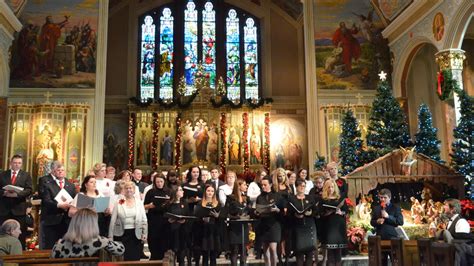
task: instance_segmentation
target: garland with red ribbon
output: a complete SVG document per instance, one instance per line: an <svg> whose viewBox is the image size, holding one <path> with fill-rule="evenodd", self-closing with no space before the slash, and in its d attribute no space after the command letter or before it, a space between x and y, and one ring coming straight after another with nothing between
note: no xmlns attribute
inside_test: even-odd
<svg viewBox="0 0 474 266"><path fill-rule="evenodd" d="M178 114L177 118L176 119L176 131L175 148L175 169L179 171L179 169L181 165L180 163L181 159L181 139L182 135L181 124L181 114Z"/></svg>
<svg viewBox="0 0 474 266"><path fill-rule="evenodd" d="M220 118L220 138L221 146L219 162L220 169L222 174L226 174L226 154L227 150L226 139L226 113L222 112Z"/></svg>
<svg viewBox="0 0 474 266"><path fill-rule="evenodd" d="M134 154L135 138L136 118L136 113L131 113L129 119L128 138L128 170L132 170L134 166Z"/></svg>
<svg viewBox="0 0 474 266"><path fill-rule="evenodd" d="M453 97L453 92L457 92L460 89L458 85L456 80L452 78L452 72L446 69L439 72L438 71L437 82L437 93L440 99L440 100L444 101Z"/></svg>
<svg viewBox="0 0 474 266"><path fill-rule="evenodd" d="M244 155L243 159L244 165L244 173L247 173L249 169L249 151L248 134L249 124L248 113L244 112L242 116L243 127L243 131L242 138L244 150Z"/></svg>
<svg viewBox="0 0 474 266"><path fill-rule="evenodd" d="M152 129L152 156L151 161L152 159L152 165L151 165L153 170L156 170L158 165L158 138L159 128L158 113L155 113L155 111L152 115L153 116Z"/></svg>
<svg viewBox="0 0 474 266"><path fill-rule="evenodd" d="M264 148L263 154L264 156L263 158L264 168L267 172L268 173L270 169L270 113L265 113L264 124L265 125L264 130L264 134L265 140L263 148Z"/></svg>

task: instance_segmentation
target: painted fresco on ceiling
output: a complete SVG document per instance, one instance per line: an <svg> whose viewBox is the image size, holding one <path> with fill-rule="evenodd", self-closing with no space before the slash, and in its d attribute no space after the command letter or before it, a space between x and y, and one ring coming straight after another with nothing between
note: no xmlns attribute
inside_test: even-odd
<svg viewBox="0 0 474 266"><path fill-rule="evenodd" d="M10 87L29 88L94 88L96 76L97 38L99 1L95 0L38 0L36 1L28 1L19 19L24 26L16 36L12 46L11 78Z"/></svg>
<svg viewBox="0 0 474 266"><path fill-rule="evenodd" d="M390 55L387 40L382 37L383 24L369 0L315 0L315 38L317 83L319 89L350 90L372 90L377 88L378 74L381 70L391 73Z"/></svg>
<svg viewBox="0 0 474 266"><path fill-rule="evenodd" d="M384 19L386 24L387 24L392 21L407 7L414 1L412 0L371 0L373 6L379 10L383 17L382 19Z"/></svg>
<svg viewBox="0 0 474 266"><path fill-rule="evenodd" d="M117 169L117 173L121 170L127 169L128 149L128 134L127 130L128 126L128 122L127 118L117 117L109 117L105 118L104 133L103 162L109 166L113 166Z"/></svg>

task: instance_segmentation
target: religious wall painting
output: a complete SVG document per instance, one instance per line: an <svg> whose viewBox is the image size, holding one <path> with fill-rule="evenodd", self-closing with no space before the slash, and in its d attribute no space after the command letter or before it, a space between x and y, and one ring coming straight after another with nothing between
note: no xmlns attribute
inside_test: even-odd
<svg viewBox="0 0 474 266"><path fill-rule="evenodd" d="M196 147L195 142L193 125L192 121L188 120L186 120L184 124L184 128L182 132L182 161L183 165L184 165L197 161L196 152Z"/></svg>
<svg viewBox="0 0 474 266"><path fill-rule="evenodd" d="M286 118L282 118L272 122L270 128L271 135L270 146L271 144L270 150L271 168L278 168L280 167L285 169L297 171L299 168L303 167L305 155L303 151L305 146L306 135L306 131L304 126L301 122L294 119Z"/></svg>
<svg viewBox="0 0 474 266"><path fill-rule="evenodd" d="M171 127L171 125L167 124L163 126L165 127L160 128L159 133L159 159L159 165L166 166L168 166L173 165L174 149L175 131L174 127Z"/></svg>
<svg viewBox="0 0 474 266"><path fill-rule="evenodd" d="M152 151L151 140L152 139L151 128L147 127L139 127L136 132L136 142L135 140L136 146L136 165L151 165L151 155Z"/></svg>
<svg viewBox="0 0 474 266"><path fill-rule="evenodd" d="M37 169L36 170L37 176L41 176L45 175L50 172L50 162L57 160L62 161L62 130L60 126L55 126L48 123L41 125L40 123L37 127L34 140L35 140L34 149L35 147L35 161Z"/></svg>
<svg viewBox="0 0 474 266"><path fill-rule="evenodd" d="M249 144L250 142L250 164L262 164L263 155L262 144L263 134L262 136L263 131L261 126L254 125L251 130L250 139Z"/></svg>
<svg viewBox="0 0 474 266"><path fill-rule="evenodd" d="M66 2L61 0L45 0L43 1L28 1L19 18L23 25L22 29L15 37L12 48L10 87L21 88L94 88L96 76L97 40L99 1L95 0L70 0Z"/></svg>
<svg viewBox="0 0 474 266"><path fill-rule="evenodd" d="M210 126L208 132L209 137L209 141L207 147L207 158L206 156L207 161L211 163L211 164L218 165L219 153L219 125L217 121L214 121Z"/></svg>
<svg viewBox="0 0 474 266"><path fill-rule="evenodd" d="M231 125L228 131L228 137L229 135L228 142L228 164L231 165L240 165L241 163L241 158L242 154L241 149L241 136L242 132L241 126L237 125Z"/></svg>
<svg viewBox="0 0 474 266"><path fill-rule="evenodd" d="M433 24L432 27L434 39L437 41L440 41L443 37L444 36L445 22L443 14L440 12L439 12L434 16L433 20Z"/></svg>
<svg viewBox="0 0 474 266"><path fill-rule="evenodd" d="M104 141L103 162L116 168L117 172L121 170L127 169L128 147L128 136L127 132L128 124L127 118L113 117L106 117L105 121L104 130Z"/></svg>
<svg viewBox="0 0 474 266"><path fill-rule="evenodd" d="M316 74L319 89L346 90L375 90L378 79L377 75L382 69L389 73L391 68L389 50L387 40L383 38L382 33L384 26L374 9L369 2L362 2L358 0L332 1L315 0L315 16L314 20L315 30Z"/></svg>

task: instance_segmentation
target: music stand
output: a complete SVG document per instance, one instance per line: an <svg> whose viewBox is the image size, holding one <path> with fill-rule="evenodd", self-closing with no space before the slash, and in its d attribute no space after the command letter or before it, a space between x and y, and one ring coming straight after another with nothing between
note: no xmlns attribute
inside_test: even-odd
<svg viewBox="0 0 474 266"><path fill-rule="evenodd" d="M240 218L238 219L232 219L228 221L231 223L237 223L241 224L241 238L242 236L241 256L244 256L245 248L245 224L248 224L253 222L257 220L256 219L244 218ZM242 266L246 266L247 264L247 260L244 260L244 265Z"/></svg>

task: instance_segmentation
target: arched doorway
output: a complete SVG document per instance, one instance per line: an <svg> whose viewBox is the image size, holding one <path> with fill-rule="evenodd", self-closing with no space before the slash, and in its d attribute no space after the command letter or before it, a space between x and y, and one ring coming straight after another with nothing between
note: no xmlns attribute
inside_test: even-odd
<svg viewBox="0 0 474 266"><path fill-rule="evenodd" d="M448 149L447 132L445 120L445 114L442 101L438 97L436 93L436 75L438 67L435 61L435 55L438 51L435 46L429 43L422 43L413 52L412 60L407 65L407 70L405 82L405 95L407 98L409 118L410 132L413 137L416 133L418 125L417 113L420 104L425 103L431 110L433 118L433 126L438 128L438 137L441 141L441 157L444 161L448 159Z"/></svg>
<svg viewBox="0 0 474 266"><path fill-rule="evenodd" d="M474 95L474 19L471 18L464 34L464 37L462 41L461 49L465 51L466 58L463 73L463 78L464 88L470 95Z"/></svg>

